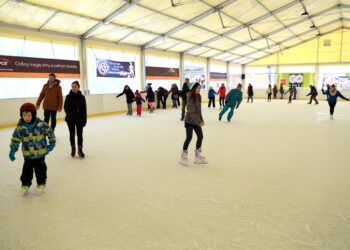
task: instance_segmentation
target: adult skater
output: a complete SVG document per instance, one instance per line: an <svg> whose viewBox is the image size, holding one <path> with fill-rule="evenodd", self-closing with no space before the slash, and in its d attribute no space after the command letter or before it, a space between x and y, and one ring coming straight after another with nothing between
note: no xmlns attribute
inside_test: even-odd
<svg viewBox="0 0 350 250"><path fill-rule="evenodd" d="M274 99L278 98L277 97L278 89L276 83L273 88Z"/></svg>
<svg viewBox="0 0 350 250"><path fill-rule="evenodd" d="M39 97L36 103L36 109L39 109L41 103L44 99L43 105L44 113L44 120L48 125L51 117L51 127L54 132L56 125L56 119L57 111L60 112L62 111L63 102L62 89L60 85L60 80L56 79L56 75L54 73L50 73L52 74L49 74L49 79L48 81L43 87Z"/></svg>
<svg viewBox="0 0 350 250"><path fill-rule="evenodd" d="M177 110L177 106L180 105L179 96L179 90L176 84L174 83L171 88L169 92L169 95L171 92L171 97L173 104L172 108L176 108Z"/></svg>
<svg viewBox="0 0 350 250"><path fill-rule="evenodd" d="M87 114L86 101L84 96L80 90L80 85L78 81L74 81L72 84L72 88L69 94L65 97L64 110L66 114L65 120L67 124L69 130L70 136L71 152L71 156L74 157L76 153L75 134L77 134L78 144L78 154L80 158L84 158L86 156L83 152L83 129L86 125L87 121Z"/></svg>
<svg viewBox="0 0 350 250"><path fill-rule="evenodd" d="M37 114L35 105L31 103L24 103L20 109L20 119L15 129L11 140L9 157L11 161L15 161L15 153L17 152L20 145L22 142L22 152L24 159L24 163L20 180L22 183L22 191L25 196L32 183L34 169L37 183L38 195L41 195L45 188L47 176L47 167L45 161L45 156L54 149L56 141L54 133L50 126L36 117ZM46 137L49 137L49 145L47 145Z"/></svg>
<svg viewBox="0 0 350 250"><path fill-rule="evenodd" d="M336 104L337 104L337 98L339 97L345 100L349 101L349 99L343 96L336 88L334 84L330 87L330 89L326 91L325 92L322 88L322 92L323 94L328 96L328 103L330 107L330 118L333 119L333 116Z"/></svg>
<svg viewBox="0 0 350 250"><path fill-rule="evenodd" d="M165 88L161 87L160 86L156 92L157 92L157 109L160 109L160 104L162 104L164 110L165 108L166 110L166 101L168 97L168 92Z"/></svg>
<svg viewBox="0 0 350 250"><path fill-rule="evenodd" d="M289 93L290 94L289 98L289 102L287 103L292 103L292 99L294 94L294 90L292 86L290 86L287 92L284 93L287 94Z"/></svg>
<svg viewBox="0 0 350 250"><path fill-rule="evenodd" d="M280 86L279 92L280 90L280 96L281 94L280 99L283 99L284 93L284 89L282 83Z"/></svg>
<svg viewBox="0 0 350 250"><path fill-rule="evenodd" d="M130 116L132 116L133 112L132 108L132 104L134 100L134 94L133 92L128 85L125 85L123 92L117 95L116 98L117 98L125 94L126 96L127 105L128 111L127 115Z"/></svg>
<svg viewBox="0 0 350 250"><path fill-rule="evenodd" d="M318 94L318 93L315 87L311 85L309 86L310 88L310 93L306 95L309 96L310 96L310 101L306 104L312 104L312 100L314 100L316 105L319 104L319 103L316 98Z"/></svg>
<svg viewBox="0 0 350 250"><path fill-rule="evenodd" d="M187 98L187 94L190 90L188 85L189 83L189 78L187 78L186 77L185 82L183 85L181 94L182 96L182 108L181 121L183 121L185 117L186 112Z"/></svg>
<svg viewBox="0 0 350 250"><path fill-rule="evenodd" d="M250 99L252 104L253 102L253 97L254 93L253 90L253 86L250 84L249 83L247 94L248 94L248 98L247 102L248 104Z"/></svg>
<svg viewBox="0 0 350 250"><path fill-rule="evenodd" d="M222 109L225 105L225 104L226 88L224 83L222 83L221 87L220 87L218 92L219 96L220 109Z"/></svg>
<svg viewBox="0 0 350 250"><path fill-rule="evenodd" d="M215 95L219 94L212 88L214 87L210 87L208 93L208 97L209 101L208 108L210 108L212 103L213 103L213 108L215 108Z"/></svg>
<svg viewBox="0 0 350 250"><path fill-rule="evenodd" d="M200 91L201 87L199 83L195 83L188 95L187 104L187 112L185 120L186 135L186 139L183 146L183 150L181 155L180 164L185 166L189 166L189 162L187 157L188 155L188 147L192 139L193 131L194 130L197 136L197 140L195 154L195 163L204 164L208 163L207 159L203 156L201 154L202 151L201 148L203 137L202 126L204 126L204 122L201 111L201 98Z"/></svg>
<svg viewBox="0 0 350 250"><path fill-rule="evenodd" d="M294 92L294 96L293 99L296 100L297 90L296 86L294 84L293 88Z"/></svg>
<svg viewBox="0 0 350 250"><path fill-rule="evenodd" d="M237 110L242 100L242 91L241 93L242 85L240 84L239 83L236 89L233 89L227 94L226 99L226 104L221 112L220 111L219 117L219 121L221 121L223 115L227 112L229 108L231 109L229 113L227 118L229 123L234 114L234 109L236 108Z"/></svg>
<svg viewBox="0 0 350 250"><path fill-rule="evenodd" d="M271 100L272 92L273 92L271 84L270 83L266 92L268 94L268 98L267 101L270 102L271 102Z"/></svg>

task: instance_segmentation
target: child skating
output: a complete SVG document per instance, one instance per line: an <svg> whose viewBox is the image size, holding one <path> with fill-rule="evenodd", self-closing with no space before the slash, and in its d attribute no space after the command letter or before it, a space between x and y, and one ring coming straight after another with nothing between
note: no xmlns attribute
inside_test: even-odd
<svg viewBox="0 0 350 250"><path fill-rule="evenodd" d="M188 147L192 139L193 133L193 129L197 136L196 148L195 153L195 163L200 164L204 164L208 163L207 159L203 156L201 154L202 151L201 148L203 137L202 126L204 126L204 122L201 111L201 98L200 91L201 87L199 83L195 83L189 93L187 99L187 112L185 117L186 139L183 146L183 150L181 155L180 164L185 166L189 166L188 155Z"/></svg>
<svg viewBox="0 0 350 250"><path fill-rule="evenodd" d="M336 89L335 85L332 85L329 90L325 91L322 88L322 92L323 94L328 96L328 103L330 107L330 118L333 119L333 116L338 97L339 97L345 100L349 101L349 99L345 97Z"/></svg>
<svg viewBox="0 0 350 250"><path fill-rule="evenodd" d="M248 104L250 99L252 104L253 102L253 97L254 93L253 90L253 86L250 84L249 84L247 93L248 95L248 96L247 102Z"/></svg>
<svg viewBox="0 0 350 250"><path fill-rule="evenodd" d="M306 104L312 104L312 100L314 100L316 105L319 104L319 103L316 98L318 94L317 90L316 89L314 86L310 85L310 93L306 96L310 96L310 101Z"/></svg>
<svg viewBox="0 0 350 250"><path fill-rule="evenodd" d="M267 101L270 102L271 102L271 98L273 90L271 85L270 83L266 92L268 95Z"/></svg>
<svg viewBox="0 0 350 250"><path fill-rule="evenodd" d="M284 93L287 94L289 93L290 94L289 98L289 102L287 102L291 104L292 103L292 99L294 94L294 90L292 86L290 86L287 92Z"/></svg>
<svg viewBox="0 0 350 250"><path fill-rule="evenodd" d="M137 106L137 116L140 117L141 117L142 107L142 102L146 102L145 101L142 97L138 90L136 90L135 95L134 101L135 99Z"/></svg>
<svg viewBox="0 0 350 250"><path fill-rule="evenodd" d="M224 83L222 83L221 87L220 87L218 92L219 96L220 109L222 109L225 105L225 104L226 88Z"/></svg>
<svg viewBox="0 0 350 250"><path fill-rule="evenodd" d="M11 140L9 157L11 161L15 161L15 153L17 152L20 145L22 142L22 152L24 159L24 163L21 176L22 188L23 196L27 193L32 183L33 175L33 171L35 172L37 184L37 191L38 195L42 194L45 188L47 176L47 167L45 161L45 156L54 149L56 141L54 133L51 127L46 123L35 116L37 114L35 105L31 103L24 103L20 109L20 115L21 117L14 132ZM49 139L49 145L47 145L47 136Z"/></svg>
<svg viewBox="0 0 350 250"><path fill-rule="evenodd" d="M214 87L210 87L209 91L208 92L208 97L209 101L208 108L210 108L212 103L213 103L213 108L215 108L215 95L219 94L212 88Z"/></svg>
<svg viewBox="0 0 350 250"><path fill-rule="evenodd" d="M223 115L227 112L229 108L231 109L229 113L227 118L228 122L230 122L234 114L234 109L236 108L237 110L239 106L242 101L242 91L241 93L242 85L240 84L238 84L237 88L232 90L227 94L226 99L226 104L223 109L220 113L219 116L219 121L221 121Z"/></svg>

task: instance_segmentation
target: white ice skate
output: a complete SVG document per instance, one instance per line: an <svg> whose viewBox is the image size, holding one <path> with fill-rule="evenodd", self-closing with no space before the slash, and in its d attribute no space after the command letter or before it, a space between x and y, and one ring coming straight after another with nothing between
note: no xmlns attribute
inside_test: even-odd
<svg viewBox="0 0 350 250"><path fill-rule="evenodd" d="M189 162L187 157L188 153L188 151L186 150L184 150L181 155L181 158L179 163L184 166L189 166Z"/></svg>
<svg viewBox="0 0 350 250"><path fill-rule="evenodd" d="M37 194L38 196L42 195L45 189L45 185L38 185L37 188Z"/></svg>
<svg viewBox="0 0 350 250"><path fill-rule="evenodd" d="M197 149L196 151L195 149L195 159L194 163L199 164L206 164L208 163L207 159L203 156L201 154L202 150L201 152L201 149Z"/></svg>
<svg viewBox="0 0 350 250"><path fill-rule="evenodd" d="M330 119L334 120L332 119L334 119L333 115L330 115Z"/></svg>
<svg viewBox="0 0 350 250"><path fill-rule="evenodd" d="M21 191L22 189L22 194L23 196L27 194L29 189L29 186L22 186Z"/></svg>

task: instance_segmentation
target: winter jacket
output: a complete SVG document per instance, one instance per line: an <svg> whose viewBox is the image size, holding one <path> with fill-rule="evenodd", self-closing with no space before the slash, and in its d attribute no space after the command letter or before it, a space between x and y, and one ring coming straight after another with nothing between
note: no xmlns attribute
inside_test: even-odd
<svg viewBox="0 0 350 250"><path fill-rule="evenodd" d="M41 121L38 117L34 122L29 124L24 122L23 119L20 119L15 130L14 129L13 135L11 141L10 148L16 151L18 150L20 143L22 143L22 151L24 158L29 159L36 159L44 157L48 153L47 142L46 136L47 138L48 136L50 144L56 143L55 135L54 135L53 131L49 125L43 121Z"/></svg>
<svg viewBox="0 0 350 250"><path fill-rule="evenodd" d="M253 86L248 86L248 94L249 96L253 96L254 95L253 90Z"/></svg>
<svg viewBox="0 0 350 250"><path fill-rule="evenodd" d="M330 90L324 91L322 88L322 92L323 94L328 96L328 102L331 103L337 103L337 98L339 97L345 100L349 101L349 99L343 96L340 92L336 90L336 91L332 93Z"/></svg>
<svg viewBox="0 0 350 250"><path fill-rule="evenodd" d="M312 85L310 93L306 95L308 96L312 95L310 96L315 97L319 94L318 93L315 87L313 86Z"/></svg>
<svg viewBox="0 0 350 250"><path fill-rule="evenodd" d="M60 85L60 80L56 79L54 83L50 85L49 81L43 86L42 90L38 99L36 103L37 106L41 106L40 105L43 99L44 100L43 105L43 109L46 110L50 110L54 111L61 110L63 105L63 102L62 89Z"/></svg>
<svg viewBox="0 0 350 250"><path fill-rule="evenodd" d="M137 105L141 105L143 101L144 103L145 101L142 97L141 95L135 95L137 96L133 99L135 100Z"/></svg>
<svg viewBox="0 0 350 250"><path fill-rule="evenodd" d="M275 94L279 93L278 92L277 86L274 86L273 89L273 93Z"/></svg>
<svg viewBox="0 0 350 250"><path fill-rule="evenodd" d="M281 94L284 94L284 89L282 85L280 86L280 90L279 90Z"/></svg>
<svg viewBox="0 0 350 250"><path fill-rule="evenodd" d="M215 90L211 89L208 91L208 99L213 98L215 98L215 95L217 95L217 91L216 93Z"/></svg>
<svg viewBox="0 0 350 250"><path fill-rule="evenodd" d="M134 96L135 98L134 94L130 88L126 90L125 88L124 91L115 97L117 98L125 94L126 96L127 103L132 103L134 100Z"/></svg>
<svg viewBox="0 0 350 250"><path fill-rule="evenodd" d="M233 89L227 94L226 99L226 105L230 106L231 107L235 107L235 105L239 106L242 100L242 93L241 91L237 91L237 89Z"/></svg>
<svg viewBox="0 0 350 250"><path fill-rule="evenodd" d="M147 101L150 102L155 102L155 95L153 90L152 87L148 87L146 90L139 92L142 93L147 93L146 98Z"/></svg>
<svg viewBox="0 0 350 250"><path fill-rule="evenodd" d="M165 98L168 94L168 91L164 88L163 87L159 87L157 91L156 91L158 96L160 97L161 96L165 96Z"/></svg>
<svg viewBox="0 0 350 250"><path fill-rule="evenodd" d="M226 95L226 88L224 87L220 87L218 93L220 98L224 98Z"/></svg>
<svg viewBox="0 0 350 250"><path fill-rule="evenodd" d="M179 97L179 91L177 87L172 87L169 92L170 93L171 91L171 99L178 99Z"/></svg>
<svg viewBox="0 0 350 250"><path fill-rule="evenodd" d="M268 87L267 92L268 94L272 94L272 87Z"/></svg>
<svg viewBox="0 0 350 250"><path fill-rule="evenodd" d="M187 111L185 119L185 123L188 124L193 125L197 125L197 127L200 123L204 122L203 119L201 111L201 98L200 94L198 94L195 96L195 100L189 100L187 95L187 101L188 99L187 106Z"/></svg>
<svg viewBox="0 0 350 250"><path fill-rule="evenodd" d="M72 123L80 125L84 127L85 127L87 120L87 112L85 96L83 96L80 90L76 95L73 91L69 91L71 92L66 96L64 106L64 110L66 114L65 121L68 123Z"/></svg>
<svg viewBox="0 0 350 250"><path fill-rule="evenodd" d="M187 94L190 90L188 86L188 84L184 83L183 86L182 91L181 95L182 93L182 98L183 100L187 100Z"/></svg>
<svg viewBox="0 0 350 250"><path fill-rule="evenodd" d="M285 92L285 94L289 93L291 97L292 96L294 95L294 90L291 86L287 92Z"/></svg>

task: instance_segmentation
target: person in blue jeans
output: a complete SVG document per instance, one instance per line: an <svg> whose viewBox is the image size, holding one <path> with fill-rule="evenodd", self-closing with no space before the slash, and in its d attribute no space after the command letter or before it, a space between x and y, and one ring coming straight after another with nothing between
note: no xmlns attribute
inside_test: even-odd
<svg viewBox="0 0 350 250"><path fill-rule="evenodd" d="M220 112L219 117L219 121L221 121L223 115L227 112L229 108L231 109L229 113L227 118L229 123L232 118L234 114L234 110L236 108L237 110L239 106L242 101L242 93L241 88L242 90L242 85L240 84L239 83L236 89L232 89L226 96L226 103L222 111Z"/></svg>
<svg viewBox="0 0 350 250"><path fill-rule="evenodd" d="M210 109L212 102L213 104L214 109L215 107L215 95L219 94L212 88L214 87L210 87L209 91L208 92L208 96L209 102L208 106Z"/></svg>
<svg viewBox="0 0 350 250"><path fill-rule="evenodd" d="M323 94L328 96L328 103L330 107L330 118L333 119L333 116L338 97L339 97L345 100L349 101L349 99L345 97L336 89L335 85L332 85L329 90L328 88L327 91L324 91L322 88L322 92Z"/></svg>
<svg viewBox="0 0 350 250"><path fill-rule="evenodd" d="M296 86L294 84L293 88L294 92L294 96L293 99L296 100L297 90Z"/></svg>

